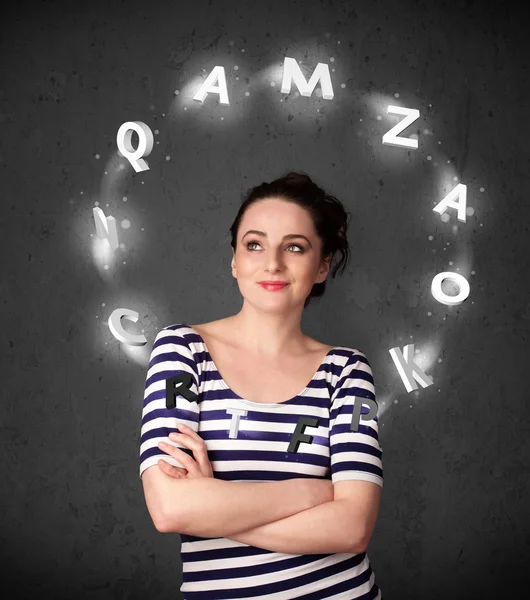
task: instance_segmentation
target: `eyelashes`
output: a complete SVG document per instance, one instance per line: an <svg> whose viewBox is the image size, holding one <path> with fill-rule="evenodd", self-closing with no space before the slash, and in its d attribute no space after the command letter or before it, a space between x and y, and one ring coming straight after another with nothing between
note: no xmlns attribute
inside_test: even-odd
<svg viewBox="0 0 530 600"><path fill-rule="evenodd" d="M254 251L249 247L249 245L254 244L255 244L259 245L259 241L253 240L245 243L246 249L252 252ZM295 244L291 244L287 247L296 247L300 249L300 251L296 253L301 253L305 252L305 251L304 247L299 244L293 243Z"/></svg>

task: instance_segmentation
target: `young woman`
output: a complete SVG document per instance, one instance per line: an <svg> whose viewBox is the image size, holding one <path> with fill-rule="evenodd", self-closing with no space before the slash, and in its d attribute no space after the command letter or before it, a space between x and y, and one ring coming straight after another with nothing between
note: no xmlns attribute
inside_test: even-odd
<svg viewBox="0 0 530 600"><path fill-rule="evenodd" d="M293 173L251 189L232 226L232 272L244 300L238 314L201 325L176 324L165 327L156 336L147 373L141 431L140 470L148 510L158 531L180 533L183 577L182 590L185 600L283 600L307 598L323 600L382 599L366 551L376 523L383 483L382 452L378 439L378 417L353 423L354 405L364 397L375 401L373 373L362 351L348 346L329 346L308 337L301 330L302 312L312 299L323 295L332 259L338 251L342 256L331 275L348 259L347 214L339 200L328 195L306 175ZM186 374L189 389L178 394L178 382L171 392L167 379Z"/></svg>

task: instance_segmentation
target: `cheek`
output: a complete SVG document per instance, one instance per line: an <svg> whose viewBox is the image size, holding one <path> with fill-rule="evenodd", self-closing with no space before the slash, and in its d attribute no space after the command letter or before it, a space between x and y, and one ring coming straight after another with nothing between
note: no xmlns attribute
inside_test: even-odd
<svg viewBox="0 0 530 600"><path fill-rule="evenodd" d="M245 259L239 261L236 265L237 271L239 276L244 277L251 276L255 275L258 268L258 262L254 260Z"/></svg>

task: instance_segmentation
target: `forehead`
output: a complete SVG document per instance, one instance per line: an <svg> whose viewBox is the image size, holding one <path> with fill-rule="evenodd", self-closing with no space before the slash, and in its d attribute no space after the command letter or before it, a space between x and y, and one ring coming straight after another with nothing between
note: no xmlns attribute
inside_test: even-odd
<svg viewBox="0 0 530 600"><path fill-rule="evenodd" d="M270 198L258 201L250 205L245 212L241 221L241 227L260 229L267 232L274 231L288 233L303 233L307 235L316 235L313 221L309 211L295 203L275 198Z"/></svg>

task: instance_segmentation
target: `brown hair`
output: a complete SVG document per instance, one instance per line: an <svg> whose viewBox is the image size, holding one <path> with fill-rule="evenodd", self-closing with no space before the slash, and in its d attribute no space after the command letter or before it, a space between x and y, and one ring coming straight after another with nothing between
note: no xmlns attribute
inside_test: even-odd
<svg viewBox="0 0 530 600"><path fill-rule="evenodd" d="M237 245L237 236L240 223L247 208L256 201L273 197L295 203L309 211L314 223L316 231L322 242L322 247L320 261L332 253L331 262L338 251L341 255L340 259L331 272L333 279L342 265L341 276L349 259L349 246L347 238L348 216L352 214L346 211L338 199L328 194L311 180L308 175L302 173L290 172L289 173L269 183L265 182L249 190L243 200L238 213L230 229L231 237L231 245L235 252ZM314 285L304 304L304 308L310 303L311 299L320 297L324 294L327 280Z"/></svg>

